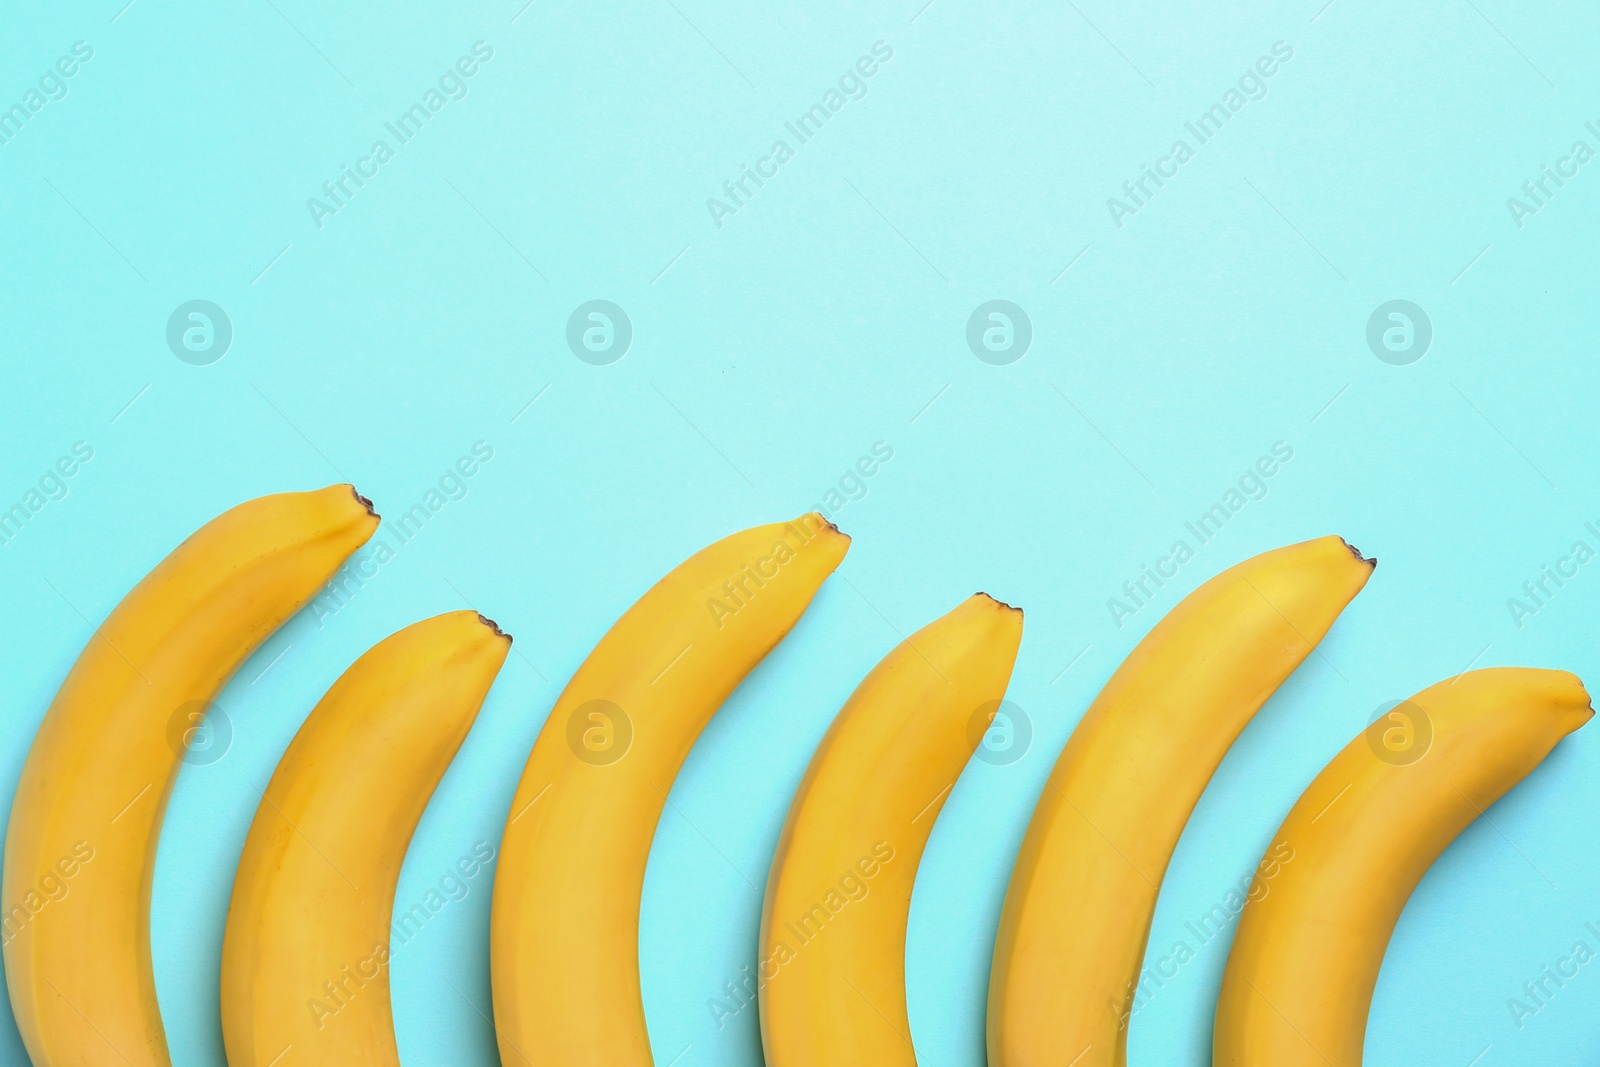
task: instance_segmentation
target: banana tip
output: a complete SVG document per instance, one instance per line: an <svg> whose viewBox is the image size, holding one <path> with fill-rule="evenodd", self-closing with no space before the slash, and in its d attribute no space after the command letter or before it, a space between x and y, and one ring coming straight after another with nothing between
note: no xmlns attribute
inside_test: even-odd
<svg viewBox="0 0 1600 1067"><path fill-rule="evenodd" d="M1019 615L1023 615L1023 609L1005 602L984 591L980 591L974 595L985 598L1003 609L1017 613Z"/></svg>
<svg viewBox="0 0 1600 1067"><path fill-rule="evenodd" d="M1341 541L1354 557L1358 561L1366 564L1371 568L1375 568L1377 561L1377 557L1365 557L1358 548L1345 539L1340 537Z"/></svg>
<svg viewBox="0 0 1600 1067"><path fill-rule="evenodd" d="M486 626L497 636L504 637L509 644L514 641L513 637L507 633L493 620L479 612L477 616L480 622Z"/></svg>
<svg viewBox="0 0 1600 1067"><path fill-rule="evenodd" d="M376 518L380 517L376 511L373 501L366 497L357 490L355 486L351 484L350 488L354 497L360 504L366 508L368 514Z"/></svg>

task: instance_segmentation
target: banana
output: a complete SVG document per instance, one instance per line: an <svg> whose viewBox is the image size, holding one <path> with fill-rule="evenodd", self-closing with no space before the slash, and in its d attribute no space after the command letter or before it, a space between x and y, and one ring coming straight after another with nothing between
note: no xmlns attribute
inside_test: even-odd
<svg viewBox="0 0 1600 1067"><path fill-rule="evenodd" d="M795 624L824 580L840 564L850 540L814 513L791 522L747 529L703 549L665 576L625 613L585 660L555 704L533 748L510 809L496 873L491 922L493 1014L505 1067L561 1065L565 1067L635 1067L652 1062L640 990L637 931L645 867L654 833L674 778L703 727L736 686Z"/></svg>
<svg viewBox="0 0 1600 1067"><path fill-rule="evenodd" d="M314 596L345 559L370 537L379 522L368 503L346 485L316 491L268 496L244 503L208 523L171 553L125 597L91 638L44 717L21 774L7 832L3 878L0 882L7 984L19 1030L35 1067L78 1067L87 1063L167 1067L170 1062L156 996L149 940L151 886L161 821L189 734L182 729L208 704L251 651Z"/></svg>
<svg viewBox="0 0 1600 1067"><path fill-rule="evenodd" d="M770 872L762 917L757 979L763 1044L768 1067L811 1067L834 1064L914 1067L916 1062L909 1036L905 984L906 927L917 868L938 811L1005 694L1022 635L1022 612L978 593L895 648L873 669L845 703L814 755L789 810Z"/></svg>
<svg viewBox="0 0 1600 1067"><path fill-rule="evenodd" d="M1276 866L1272 849L1260 870L1273 876L1244 908L1224 975L1214 1029L1214 1064L1225 1067L1360 1067L1370 1004L1385 950L1405 903L1432 863L1465 827L1541 763L1560 740L1593 716L1589 696L1576 676L1553 670L1498 668L1473 671L1425 689L1387 714L1335 756L1302 794L1277 833L1274 850L1292 849L1292 863Z"/></svg>
<svg viewBox="0 0 1600 1067"><path fill-rule="evenodd" d="M987 1034L990 1067L1124 1067L1129 1023L1160 883L1187 819L1226 752L1257 710L1308 654L1367 581L1375 564L1332 535L1266 552L1217 575L1189 595L1152 629L1120 666L1078 724L1048 779L1017 857L1001 917L991 975Z"/></svg>
<svg viewBox="0 0 1600 1067"><path fill-rule="evenodd" d="M470 610L425 619L383 640L354 662L319 702L280 761L254 818L238 869L226 926L222 958L221 997L223 1031L229 1067L266 1067L273 1064L399 1067L389 995L390 928L396 888L405 853L425 806L468 732L509 650L510 640L493 623Z"/></svg>

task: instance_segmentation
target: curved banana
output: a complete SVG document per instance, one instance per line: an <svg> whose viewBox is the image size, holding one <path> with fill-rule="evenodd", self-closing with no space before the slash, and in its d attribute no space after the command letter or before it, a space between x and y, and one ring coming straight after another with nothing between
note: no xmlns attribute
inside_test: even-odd
<svg viewBox="0 0 1600 1067"><path fill-rule="evenodd" d="M229 1067L268 1067L273 1064L399 1067L389 994L390 927L397 883L407 847L429 799L463 741L509 651L510 639L493 623L472 611L458 611L415 623L373 646L342 675L313 710L284 754L262 798L243 850L229 909L222 957L221 998L223 1032Z"/></svg>
<svg viewBox="0 0 1600 1067"><path fill-rule="evenodd" d="M1385 950L1405 903L1434 860L1467 825L1539 765L1560 740L1593 716L1589 696L1576 676L1553 670L1499 668L1473 671L1430 687L1388 713L1334 757L1299 798L1274 839L1293 848L1293 862L1278 869L1265 895L1246 903L1223 978L1214 1034L1214 1064L1221 1067L1360 1067L1370 1004Z"/></svg>
<svg viewBox="0 0 1600 1067"><path fill-rule="evenodd" d="M161 820L189 735L185 730L252 650L314 596L345 559L370 537L379 522L368 503L347 485L253 499L212 520L171 553L122 600L90 640L43 719L21 774L6 839L3 887L6 980L19 1029L35 1067L62 1067L106 1063L166 1067L170 1062L156 996L149 941L150 895Z"/></svg>
<svg viewBox="0 0 1600 1067"><path fill-rule="evenodd" d="M905 992L905 936L913 885L921 856L940 807L1004 697L1023 632L1022 612L978 593L895 648L871 671L845 704L814 754L789 810L769 876L761 926L758 983L763 1046L768 1067L810 1067L833 1064L914 1067Z"/></svg>
<svg viewBox="0 0 1600 1067"><path fill-rule="evenodd" d="M1122 1067L1126 1062L1127 1030L1160 884L1187 819L1226 752L1257 710L1310 652L1369 578L1374 565L1337 537L1330 536L1262 553L1210 579L1173 608L1130 653L1080 721L1055 765L1021 846L1003 908L991 976L987 1036L990 1067Z"/></svg>
<svg viewBox="0 0 1600 1067"><path fill-rule="evenodd" d="M652 1063L640 991L637 931L645 868L654 832L674 778L703 727L729 694L795 624L820 586L842 560L850 540L813 513L789 523L751 528L706 547L666 575L622 616L583 663L555 704L532 750L510 810L496 875L491 922L491 959L495 1026L505 1067L609 1067Z"/></svg>

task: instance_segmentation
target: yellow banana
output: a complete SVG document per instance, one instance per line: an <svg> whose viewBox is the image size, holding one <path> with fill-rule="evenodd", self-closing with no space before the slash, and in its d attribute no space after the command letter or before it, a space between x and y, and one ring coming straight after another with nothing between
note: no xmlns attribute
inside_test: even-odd
<svg viewBox="0 0 1600 1067"><path fill-rule="evenodd" d="M1022 612L979 593L897 646L871 671L845 704L819 746L791 804L769 876L759 940L758 983L763 1046L768 1067L819 1067L836 1064L915 1067L906 1010L905 939L912 889L920 859L939 809L1003 698L1022 637Z"/></svg>
<svg viewBox="0 0 1600 1067"><path fill-rule="evenodd" d="M747 529L703 549L665 576L624 614L582 664L554 706L533 748L510 809L496 874L491 925L493 1013L505 1067L638 1067L652 1062L640 991L637 933L641 893L651 841L673 780L701 730L728 695L795 624L822 583L843 558L849 539L813 513L791 522Z"/></svg>
<svg viewBox="0 0 1600 1067"><path fill-rule="evenodd" d="M1228 749L1257 710L1310 652L1369 578L1374 563L1331 536L1265 552L1221 573L1190 594L1151 630L1117 670L1077 726L1049 777L1016 860L999 927L990 984L987 1035L990 1067L1122 1067L1126 1062L1127 1029L1159 886L1188 817Z"/></svg>
<svg viewBox="0 0 1600 1067"><path fill-rule="evenodd" d="M34 1067L76 1067L90 1063L166 1067L170 1062L157 1003L149 941L150 891L161 821L196 710L204 708L253 649L313 597L346 558L370 537L379 522L368 503L346 485L313 492L273 495L243 503L202 527L141 580L106 619L72 668L41 724L21 774L6 840L2 893L5 973L18 1026Z"/></svg>
<svg viewBox="0 0 1600 1067"><path fill-rule="evenodd" d="M390 927L396 887L408 845L430 797L459 748L509 651L510 641L493 623L472 611L458 611L415 623L375 645L346 671L316 706L281 759L251 825L235 881L223 946L221 992L223 1033L230 1067L267 1067L274 1064L399 1067L389 995Z"/></svg>
<svg viewBox="0 0 1600 1067"><path fill-rule="evenodd" d="M1309 785L1282 825L1275 841L1292 849L1293 862L1278 868L1265 893L1245 906L1225 971L1213 1034L1216 1067L1360 1067L1369 1008L1384 953L1406 901L1432 863L1465 827L1535 768L1559 741L1593 717L1589 697L1578 678L1561 671L1501 668L1472 671L1430 687L1400 705L1347 745Z"/></svg>

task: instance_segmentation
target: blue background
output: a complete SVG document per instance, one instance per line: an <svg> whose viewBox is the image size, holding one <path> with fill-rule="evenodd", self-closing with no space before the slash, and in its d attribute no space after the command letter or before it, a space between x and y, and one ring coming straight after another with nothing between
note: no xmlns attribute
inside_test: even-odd
<svg viewBox="0 0 1600 1067"><path fill-rule="evenodd" d="M299 0L109 2L0 14L0 107L9 107L81 39L95 54L0 150L1 508L18 502L77 440L95 455L0 551L0 806L8 800L41 713L92 627L186 533L243 498L347 480L398 516L479 440L494 459L335 615L297 617L248 663L220 699L233 737L220 761L182 769L160 847L153 922L158 985L176 1064L222 1064L216 981L230 881L259 792L311 704L361 651L405 623L470 602L517 636L514 654L413 841L398 896L409 907L478 841L496 843L523 760L558 689L619 613L660 574L707 541L812 507L879 440L895 454L835 516L855 545L801 624L715 718L679 777L651 857L643 908L642 979L656 1062L680 1067L761 1062L753 1010L718 1028L707 1005L752 957L765 873L788 800L816 742L856 681L901 637L980 587L1028 611L1011 697L1032 720L1033 747L1009 767L974 762L950 796L920 869L906 960L913 1039L927 1067L979 1065L988 962L1009 868L1045 774L1090 699L1157 616L1216 570L1270 546L1337 532L1382 561L1368 589L1239 740L1197 810L1168 873L1153 932L1151 962L1250 870L1304 784L1384 705L1472 665L1546 665L1594 675L1600 563L1590 563L1519 626L1506 602L1599 521L1593 247L1600 215L1600 162L1590 162L1519 228L1505 202L1600 120L1592 78L1600 12L1498 1L1187 4L903 4L511 1L331 9ZM1581 731L1444 854L1405 911L1384 965L1368 1034L1369 1065L1577 1063L1600 1054L1600 969L1590 964L1519 1029L1506 1003L1600 921L1600 727ZM395 956L393 976L399 1046L408 1065L491 1065L487 875ZM1209 945L1133 1019L1133 1063L1204 1065L1226 943ZM1106 604L1280 440L1294 456L1145 607L1118 627ZM480 39L494 57L320 229L306 205ZM978 360L964 339L972 309L997 297L1025 308L1035 335L1022 359L1000 367ZM566 346L567 316L593 298L624 307L635 337L620 362L590 366ZM167 318L193 298L222 306L235 334L219 362L191 366L167 347ZM1367 318L1392 298L1421 305L1435 333L1420 361L1392 366L1367 346ZM894 57L804 146L783 131L879 40ZM1280 40L1294 55L1206 145L1184 130ZM705 202L783 136L795 158L719 227ZM1195 155L1119 228L1106 201L1183 136ZM23 1059L9 1015L0 1013L0 1063Z"/></svg>

